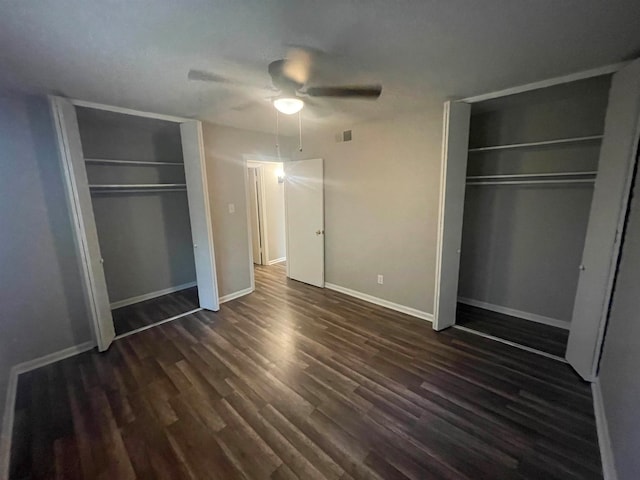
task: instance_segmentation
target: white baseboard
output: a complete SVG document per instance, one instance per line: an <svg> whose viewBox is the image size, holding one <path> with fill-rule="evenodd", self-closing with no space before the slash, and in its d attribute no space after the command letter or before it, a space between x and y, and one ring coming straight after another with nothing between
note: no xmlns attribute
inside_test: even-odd
<svg viewBox="0 0 640 480"><path fill-rule="evenodd" d="M458 297L457 302L480 308L515 317L551 326L568 330L570 329L570 322L527 312L488 303L464 297Z"/></svg>
<svg viewBox="0 0 640 480"><path fill-rule="evenodd" d="M433 322L433 314L410 307L402 305L350 289L337 285L329 283L325 283L325 288L339 292L377 305L415 317L432 322Z"/></svg>
<svg viewBox="0 0 640 480"><path fill-rule="evenodd" d="M184 284L153 292L117 301L110 304L110 309L115 309L130 305L155 298L189 288L196 286L198 284L195 282L190 282Z"/></svg>
<svg viewBox="0 0 640 480"><path fill-rule="evenodd" d="M88 341L41 357L14 365L10 371L5 404L2 422L2 429L0 433L0 479L4 480L8 479L12 436L18 380L19 375L90 350L95 347L94 341Z"/></svg>
<svg viewBox="0 0 640 480"><path fill-rule="evenodd" d="M593 400L595 420L596 420L597 433L603 471L604 480L617 480L617 471L616 473L612 447L603 402L602 394L599 379L591 383Z"/></svg>
<svg viewBox="0 0 640 480"><path fill-rule="evenodd" d="M267 264L267 265L271 265L284 262L285 260L286 262L286 257L281 257L276 259L268 261Z"/></svg>
<svg viewBox="0 0 640 480"><path fill-rule="evenodd" d="M248 288L225 295L219 298L219 303L221 304L252 293L254 289L250 287Z"/></svg>

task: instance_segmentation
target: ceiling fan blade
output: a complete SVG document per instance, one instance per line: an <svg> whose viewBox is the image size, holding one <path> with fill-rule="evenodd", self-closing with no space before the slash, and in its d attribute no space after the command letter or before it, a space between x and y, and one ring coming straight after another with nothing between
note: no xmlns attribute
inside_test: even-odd
<svg viewBox="0 0 640 480"><path fill-rule="evenodd" d="M202 70L190 69L187 76L190 81L198 81L216 83L237 87L253 89L269 92L277 92L278 90L269 85L261 85L245 82Z"/></svg>
<svg viewBox="0 0 640 480"><path fill-rule="evenodd" d="M187 78L193 81L199 81L220 83L233 84L239 84L240 82L222 76L217 74L201 70L190 69L188 73Z"/></svg>
<svg viewBox="0 0 640 480"><path fill-rule="evenodd" d="M231 107L231 110L238 112L240 112L248 110L254 107L262 105L263 103L256 100L250 100L244 103Z"/></svg>
<svg viewBox="0 0 640 480"><path fill-rule="evenodd" d="M312 97L328 97L351 98L376 99L381 95L382 89L382 85L370 85L366 86L352 86L330 87L309 87L303 92Z"/></svg>

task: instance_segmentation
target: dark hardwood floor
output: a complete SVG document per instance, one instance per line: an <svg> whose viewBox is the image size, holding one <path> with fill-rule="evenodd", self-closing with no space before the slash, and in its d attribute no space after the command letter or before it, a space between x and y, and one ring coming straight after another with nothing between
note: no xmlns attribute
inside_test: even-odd
<svg viewBox="0 0 640 480"><path fill-rule="evenodd" d="M282 266L256 268L256 293L223 304L217 313L202 311L116 341L107 353L89 352L22 375L19 380L10 478L190 479L322 479L602 479L590 389L565 364L454 329L436 334L429 323L343 295L285 279Z"/></svg>
<svg viewBox="0 0 640 480"><path fill-rule="evenodd" d="M151 325L171 317L190 311L199 307L197 287L193 287L120 308L112 310L113 320L117 336L148 325Z"/></svg>
<svg viewBox="0 0 640 480"><path fill-rule="evenodd" d="M456 324L481 332L563 358L565 355L569 331L564 329L538 323L464 304L458 303L456 315Z"/></svg>

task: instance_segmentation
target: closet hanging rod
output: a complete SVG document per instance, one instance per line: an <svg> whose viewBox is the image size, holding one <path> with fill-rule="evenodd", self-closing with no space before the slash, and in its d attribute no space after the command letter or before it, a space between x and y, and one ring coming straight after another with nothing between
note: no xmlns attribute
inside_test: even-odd
<svg viewBox="0 0 640 480"><path fill-rule="evenodd" d="M585 171L581 172L565 172L545 173L523 174L508 174L490 175L468 176L465 178L468 180L482 180L514 178L535 178L558 177L586 176L597 175L597 171Z"/></svg>
<svg viewBox="0 0 640 480"><path fill-rule="evenodd" d="M583 142L590 141L601 140L604 135L593 135L591 136L575 137L542 141L502 145L491 146L471 148L468 149L469 152L478 152L496 150L524 148L549 145Z"/></svg>
<svg viewBox="0 0 640 480"><path fill-rule="evenodd" d="M126 160L97 159L93 158L89 158L85 159L85 163L100 164L127 165L157 166L184 166L184 162L166 162L148 161Z"/></svg>
<svg viewBox="0 0 640 480"><path fill-rule="evenodd" d="M550 179L548 180L526 180L504 181L493 181L471 182L466 182L466 186L500 185L527 185L550 184L570 184L577 183L584 184L595 183L595 179Z"/></svg>
<svg viewBox="0 0 640 480"><path fill-rule="evenodd" d="M153 189L149 188L145 189L125 189L91 190L91 195L114 194L139 193L154 193L177 192L185 192L188 190L184 188L169 188Z"/></svg>
<svg viewBox="0 0 640 480"><path fill-rule="evenodd" d="M90 189L97 190L110 190L143 189L155 189L178 188L186 188L186 184L177 183L175 184L97 184L89 185Z"/></svg>

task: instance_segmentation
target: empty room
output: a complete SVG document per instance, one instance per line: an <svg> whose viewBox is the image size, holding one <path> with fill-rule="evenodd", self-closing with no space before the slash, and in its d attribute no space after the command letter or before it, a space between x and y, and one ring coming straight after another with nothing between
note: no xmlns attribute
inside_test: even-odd
<svg viewBox="0 0 640 480"><path fill-rule="evenodd" d="M633 0L491 0L161 1L0 0L0 480L73 479L551 479L640 479L640 173L640 3Z"/></svg>

